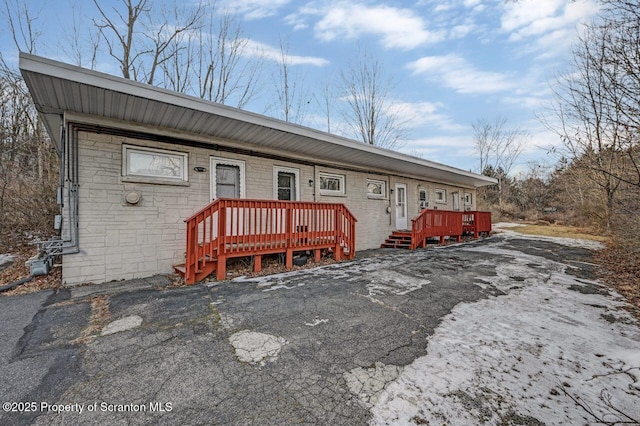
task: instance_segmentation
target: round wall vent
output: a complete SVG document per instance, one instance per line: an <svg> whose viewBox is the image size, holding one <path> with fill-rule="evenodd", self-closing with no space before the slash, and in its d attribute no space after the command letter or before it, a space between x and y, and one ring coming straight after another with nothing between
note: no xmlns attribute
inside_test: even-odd
<svg viewBox="0 0 640 426"><path fill-rule="evenodd" d="M129 204L136 204L140 202L141 198L141 193L138 191L129 191L125 193L125 201Z"/></svg>

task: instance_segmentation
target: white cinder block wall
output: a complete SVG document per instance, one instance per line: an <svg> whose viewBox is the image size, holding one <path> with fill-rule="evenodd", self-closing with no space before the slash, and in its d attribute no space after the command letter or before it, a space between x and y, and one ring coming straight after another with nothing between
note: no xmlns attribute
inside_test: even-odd
<svg viewBox="0 0 640 426"><path fill-rule="evenodd" d="M171 273L173 265L184 261L186 234L185 219L210 202L210 157L219 157L246 161L246 198L274 199L274 165L299 169L301 200L344 203L358 219L356 230L357 240L356 250L377 248L395 228L395 204L389 190L395 187L396 182L407 184L409 227L411 218L418 215L418 189L428 188L429 206L444 210L453 209L453 191L460 191L461 208L470 207L475 210L475 190L382 174L349 171L337 168L299 164L294 161L281 161L209 149L127 138L119 136L81 132L79 136L79 254L65 255L63 261L63 283L68 285L145 277L160 273ZM171 150L188 153L188 183L168 185L139 181L132 182L122 176L122 144ZM346 196L322 195L319 190L320 172L345 175ZM385 199L367 198L367 178L387 182ZM141 201L135 205L128 205L124 200L124 194L129 191L140 191ZM447 193L447 204L435 204L435 189L445 189ZM473 206L464 206L463 192L472 192ZM205 167L206 172L195 172L194 167Z"/></svg>

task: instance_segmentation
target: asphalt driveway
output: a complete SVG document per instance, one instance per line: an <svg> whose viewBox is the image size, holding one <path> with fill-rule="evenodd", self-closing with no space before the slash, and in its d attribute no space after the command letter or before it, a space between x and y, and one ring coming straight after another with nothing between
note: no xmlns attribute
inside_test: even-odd
<svg viewBox="0 0 640 426"><path fill-rule="evenodd" d="M0 424L290 424L424 423L429 415L415 400L416 414L404 419L390 416L380 404L389 400L386 391L418 360L428 354L430 337L456 306L472 306L481 300L499 300L509 293L518 293L537 282L553 287L555 275L562 273L570 281L556 280L564 290L574 284L574 292L614 301L615 297L592 280L594 267L587 247L548 241L499 236L468 244L414 251L377 250L354 262L256 279L239 279L214 285L168 288L165 277L0 298L0 402L4 402ZM534 410L512 406L511 425L520 420L545 422ZM630 318L615 315L613 323L631 327L629 339L637 339L637 327ZM611 307L603 302L598 307L605 315ZM497 423L497 418L483 414L488 423ZM464 410L465 397L456 395ZM428 395L418 394L417 400L428 400Z"/></svg>

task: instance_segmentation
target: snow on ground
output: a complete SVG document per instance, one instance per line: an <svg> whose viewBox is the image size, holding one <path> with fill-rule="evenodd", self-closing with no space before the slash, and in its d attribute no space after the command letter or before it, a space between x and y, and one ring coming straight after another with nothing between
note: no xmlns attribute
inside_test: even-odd
<svg viewBox="0 0 640 426"><path fill-rule="evenodd" d="M636 321L621 308L624 304L619 297L600 294L607 291L596 282L577 278L567 273L573 267L537 255L533 244L528 254L510 248L510 239L548 241L569 247L600 249L601 243L585 240L521 235L507 229L511 224L495 226L502 231L500 239L485 245L461 245L456 249L488 253L486 264L495 267L496 275L482 278L477 285L496 288L507 294L471 303L459 304L442 322L428 342L427 355L394 373L394 381L385 365L351 371L344 379L372 413L372 424L449 424L456 425L501 424L553 425L594 424L597 417L606 422L626 420L617 410L640 420L640 330ZM404 252L398 256L391 254L317 268L255 278L237 277L236 282L253 282L265 291L284 290L304 286L322 276L349 281L364 280L372 302L384 294L408 295L424 286L428 281L398 272L413 254ZM317 326L326 321L316 317L308 326Z"/></svg>
<svg viewBox="0 0 640 426"><path fill-rule="evenodd" d="M344 280L348 282L358 280L367 281L368 299L378 303L376 296L387 294L404 295L417 290L430 283L430 281L403 274L398 272L406 262L407 252L401 251L395 254L388 253L382 256L367 258L356 261L345 262L329 265L257 277L248 277L244 276L233 279L234 282L247 282L254 283L265 291L286 290L304 286L315 281L307 279L310 276L317 277L329 277L333 280Z"/></svg>
<svg viewBox="0 0 640 426"><path fill-rule="evenodd" d="M458 306L443 321L429 341L426 355L406 366L400 376L381 393L372 409L372 424L451 424L456 425L497 424L559 425L593 424L597 421L587 410L604 421L613 422L627 419L615 410L640 420L640 330L636 321L620 307L624 304L619 299L601 294L585 294L574 289L587 286L597 288L597 283L579 279L565 273L566 266L543 258L510 250L498 244L474 247L467 250L507 255L513 259L497 266L497 276L485 280L486 284L500 288L508 294ZM580 243L566 239L553 239L554 242L574 247Z"/></svg>
<svg viewBox="0 0 640 426"><path fill-rule="evenodd" d="M486 283L509 293L508 294L458 306L443 321L429 341L426 356L417 359L403 370L402 374L382 392L372 410L372 424L453 424L457 425L494 424L594 424L596 419L588 410L605 422L628 421L620 412L640 420L640 330L636 321L625 311L619 309L624 303L618 299L595 291L579 292L574 289L587 286L598 290L599 283L578 279L565 273L566 265L493 245L475 247L470 250L509 255L513 261L497 265L497 276L485 279ZM574 247L574 242L560 239L554 241Z"/></svg>

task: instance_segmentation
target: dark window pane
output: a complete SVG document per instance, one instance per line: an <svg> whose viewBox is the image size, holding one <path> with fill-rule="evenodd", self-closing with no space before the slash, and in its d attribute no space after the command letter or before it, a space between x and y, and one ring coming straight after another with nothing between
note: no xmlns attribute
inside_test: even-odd
<svg viewBox="0 0 640 426"><path fill-rule="evenodd" d="M218 164L216 167L216 194L217 198L240 198L240 168L237 166Z"/></svg>
<svg viewBox="0 0 640 426"><path fill-rule="evenodd" d="M278 200L295 201L295 174L286 172L278 172L277 180L278 185L277 192L278 196Z"/></svg>

